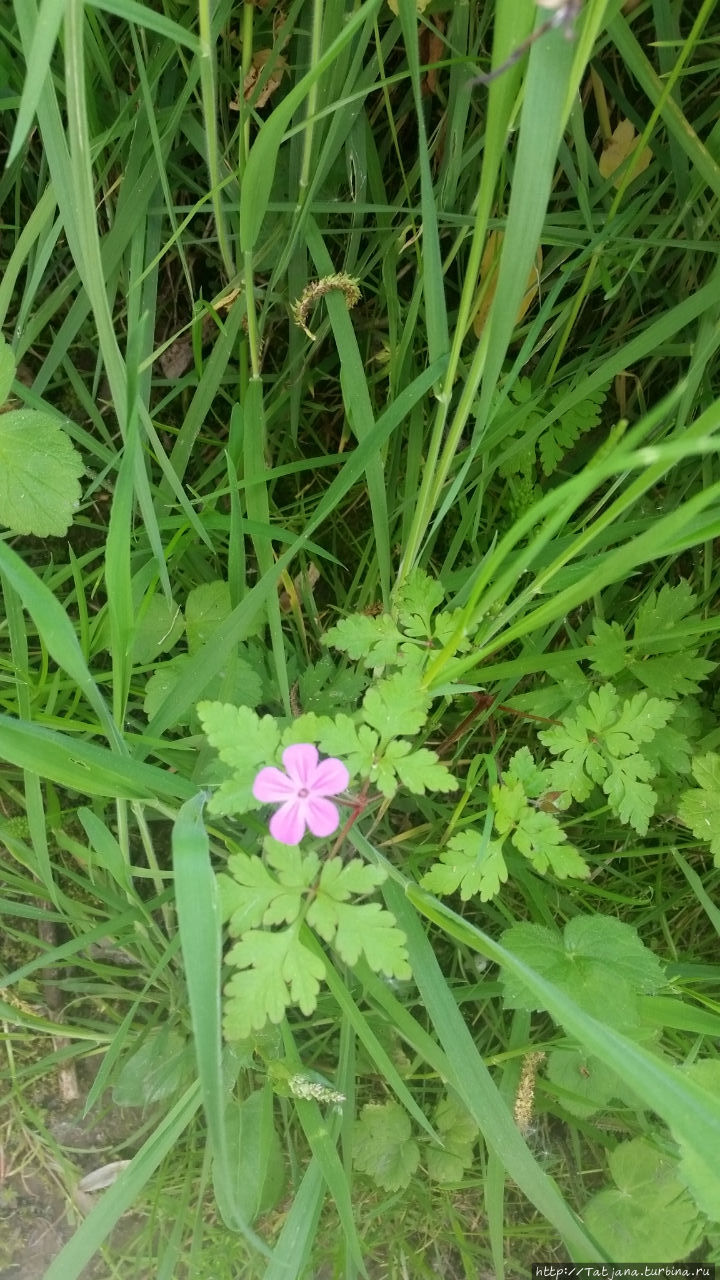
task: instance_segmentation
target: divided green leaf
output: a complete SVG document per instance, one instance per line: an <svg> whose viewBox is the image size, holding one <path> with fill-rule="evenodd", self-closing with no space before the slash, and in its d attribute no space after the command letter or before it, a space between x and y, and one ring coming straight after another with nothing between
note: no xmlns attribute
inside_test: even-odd
<svg viewBox="0 0 720 1280"><path fill-rule="evenodd" d="M692 761L692 771L699 789L691 789L684 792L678 805L678 817L693 833L702 842L708 844L714 857L715 865L720 867L720 755L710 752L704 756L696 758Z"/></svg>

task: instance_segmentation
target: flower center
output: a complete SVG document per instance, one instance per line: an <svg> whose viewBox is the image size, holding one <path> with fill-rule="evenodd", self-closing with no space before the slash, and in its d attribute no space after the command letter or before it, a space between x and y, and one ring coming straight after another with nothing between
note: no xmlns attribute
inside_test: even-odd
<svg viewBox="0 0 720 1280"><path fill-rule="evenodd" d="M300 788L298 792L298 798L306 798L309 794L309 790L306 788Z"/></svg>

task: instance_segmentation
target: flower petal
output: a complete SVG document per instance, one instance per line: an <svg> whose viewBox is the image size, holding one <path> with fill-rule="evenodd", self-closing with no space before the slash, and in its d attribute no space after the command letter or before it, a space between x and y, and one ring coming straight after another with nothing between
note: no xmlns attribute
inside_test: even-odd
<svg viewBox="0 0 720 1280"><path fill-rule="evenodd" d="M282 756L283 764L289 776L296 785L295 790L299 788L311 789L318 762L318 755L317 748L311 744L294 744L285 749Z"/></svg>
<svg viewBox="0 0 720 1280"><path fill-rule="evenodd" d="M313 796L328 796L337 794L347 788L349 781L349 773L344 763L333 757L321 760L315 772L311 788Z"/></svg>
<svg viewBox="0 0 720 1280"><path fill-rule="evenodd" d="M254 797L261 802L281 802L296 794L297 788L294 782L278 768L270 766L261 769L254 779L252 790Z"/></svg>
<svg viewBox="0 0 720 1280"><path fill-rule="evenodd" d="M339 815L336 805L324 798L311 795L305 802L305 810L304 819L311 833L318 837L328 836L336 830L339 824Z"/></svg>
<svg viewBox="0 0 720 1280"><path fill-rule="evenodd" d="M282 805L272 816L269 823L269 830L274 839L284 844L294 846L299 844L305 832L306 822L306 803L293 799Z"/></svg>

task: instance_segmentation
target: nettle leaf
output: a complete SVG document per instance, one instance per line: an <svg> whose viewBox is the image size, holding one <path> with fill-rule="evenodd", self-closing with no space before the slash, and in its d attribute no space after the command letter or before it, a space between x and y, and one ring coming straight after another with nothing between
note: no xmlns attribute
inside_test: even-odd
<svg viewBox="0 0 720 1280"><path fill-rule="evenodd" d="M460 889L461 900L466 901L477 895L481 901L489 901L499 892L501 885L507 881L508 873L503 854L503 841L491 840L484 844L481 833L470 829L452 836L440 854L440 861L434 864L420 881L422 887L438 896L447 896Z"/></svg>
<svg viewBox="0 0 720 1280"><path fill-rule="evenodd" d="M447 1095L437 1107L434 1118L434 1126L442 1139L443 1146L429 1146L427 1153L427 1172L432 1179L443 1184L460 1182L464 1172L473 1163L473 1151L479 1130L473 1118L460 1101L453 1095Z"/></svg>
<svg viewBox="0 0 720 1280"><path fill-rule="evenodd" d="M658 1151L645 1138L636 1138L617 1147L609 1156L610 1171L618 1189L599 1192L586 1206L583 1215L587 1228L612 1258L661 1257L669 1264L687 1257L701 1240L704 1228L696 1207L684 1187L678 1172L677 1161Z"/></svg>
<svg viewBox="0 0 720 1280"><path fill-rule="evenodd" d="M432 614L443 603L444 591L440 583L428 575L423 569L415 568L408 576L395 593L394 600L400 624L404 632L408 635L418 637L430 637L432 630Z"/></svg>
<svg viewBox="0 0 720 1280"><path fill-rule="evenodd" d="M215 702L204 701L197 704L197 710L204 732L210 743L217 751L222 762L232 770L232 775L209 800L208 807L211 812L224 814L243 813L259 808L259 802L252 796L252 784L259 769L275 760L280 740L279 728L271 716L260 717L250 708Z"/></svg>
<svg viewBox="0 0 720 1280"><path fill-rule="evenodd" d="M81 493L79 479L85 470L82 458L54 415L36 409L19 409L0 414L0 522L16 534L44 537L61 537L67 532L79 505Z"/></svg>
<svg viewBox="0 0 720 1280"><path fill-rule="evenodd" d="M250 930L227 954L227 962L241 971L231 978L225 988L226 999L224 1021L225 1034L229 1040L244 1039L265 1026L265 1022L279 1023L290 1005L297 1006L307 1017L315 1011L321 981L325 975L324 961L303 945L297 936L296 926L279 932L266 932Z"/></svg>
<svg viewBox="0 0 720 1280"><path fill-rule="evenodd" d="M397 737L411 737L418 733L426 721L431 698L421 686L419 678L404 670L384 680L379 681L366 692L363 702L363 715L366 722L379 732L381 743Z"/></svg>
<svg viewBox="0 0 720 1280"><path fill-rule="evenodd" d="M692 760L692 771L699 788L685 791L681 796L677 811L680 821L690 828L696 838L709 845L716 866L720 866L720 755L712 752Z"/></svg>
<svg viewBox="0 0 720 1280"><path fill-rule="evenodd" d="M404 1109L395 1101L379 1104L369 1103L364 1106L360 1116L353 1129L353 1164L356 1169L371 1176L376 1184L390 1191L401 1190L407 1186L418 1166L420 1155L417 1143L412 1139L410 1121Z"/></svg>
<svg viewBox="0 0 720 1280"><path fill-rule="evenodd" d="M664 972L658 959L643 944L634 929L612 917L598 916L576 917L566 925L563 935L534 924L518 924L505 932L502 941L514 954L567 994L593 1016L606 1021L633 1038L647 1038L651 1033L640 1017L638 996L654 992L665 984ZM534 1011L544 1007L535 995L510 973L503 971L501 982L507 1007Z"/></svg>
<svg viewBox="0 0 720 1280"><path fill-rule="evenodd" d="M329 630L323 638L323 643L348 654L353 661L363 660L365 667L383 666L395 662L402 636L393 619L388 614L372 617L361 614L356 614L344 619Z"/></svg>

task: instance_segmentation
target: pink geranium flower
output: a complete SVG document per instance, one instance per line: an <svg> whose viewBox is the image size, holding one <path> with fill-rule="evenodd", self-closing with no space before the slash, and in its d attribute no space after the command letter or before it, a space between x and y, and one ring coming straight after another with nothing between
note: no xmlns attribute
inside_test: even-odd
<svg viewBox="0 0 720 1280"><path fill-rule="evenodd" d="M336 806L326 798L346 790L350 776L345 765L336 758L319 759L316 747L310 744L296 744L286 748L282 756L285 772L273 766L261 769L253 782L253 796L262 802L279 803L280 807L272 816L269 823L270 834L282 844L297 845L303 837L306 827L317 837L333 834L339 824L339 814Z"/></svg>

